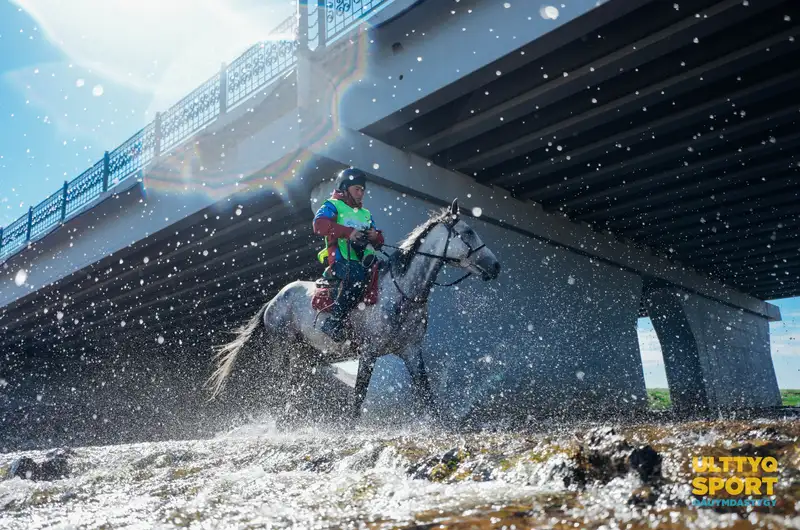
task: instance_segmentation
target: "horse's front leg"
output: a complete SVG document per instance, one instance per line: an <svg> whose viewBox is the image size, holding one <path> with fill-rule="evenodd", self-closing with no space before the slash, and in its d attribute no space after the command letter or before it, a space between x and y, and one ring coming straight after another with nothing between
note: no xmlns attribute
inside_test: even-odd
<svg viewBox="0 0 800 530"><path fill-rule="evenodd" d="M415 343L408 347L403 352L401 356L408 370L412 380L412 387L415 403L424 410L436 415L435 405L429 379L423 358L421 344Z"/></svg>
<svg viewBox="0 0 800 530"><path fill-rule="evenodd" d="M359 363L354 390L355 390L351 410L351 419L355 420L360 417L363 403L365 399L375 364L378 356L372 352L368 352L361 355L359 359Z"/></svg>

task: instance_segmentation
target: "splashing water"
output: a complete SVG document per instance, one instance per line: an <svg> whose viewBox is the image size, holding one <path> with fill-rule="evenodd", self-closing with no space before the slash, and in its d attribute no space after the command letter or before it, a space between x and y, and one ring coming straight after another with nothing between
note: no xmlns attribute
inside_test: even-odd
<svg viewBox="0 0 800 530"><path fill-rule="evenodd" d="M450 528L603 528L648 528L660 525L671 528L726 528L738 521L746 526L791 527L798 522L798 474L793 464L799 457L800 422L783 420L748 422L698 422L669 425L637 425L625 427L547 428L545 433L445 433L426 428L387 431L306 429L280 434L272 422L249 424L207 440L156 442L68 450L68 470L63 478L39 481L9 476L12 463L25 455L38 462L48 458L43 451L0 454L0 528L42 528L57 524L112 528L136 526L315 528L411 528L417 525L446 525ZM781 467L775 508L712 510L692 506L690 459L694 453L745 454L757 447L777 457ZM653 456L648 460L632 456L637 452Z"/></svg>

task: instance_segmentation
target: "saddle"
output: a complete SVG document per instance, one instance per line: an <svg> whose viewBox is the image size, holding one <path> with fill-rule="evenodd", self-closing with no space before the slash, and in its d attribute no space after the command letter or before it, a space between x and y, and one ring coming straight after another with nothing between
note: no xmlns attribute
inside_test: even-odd
<svg viewBox="0 0 800 530"><path fill-rule="evenodd" d="M323 277L315 281L315 291L312 300L312 308L317 311L324 312L329 312L338 293L339 283L341 280ZM379 267L377 262L368 269L368 284L361 301L367 305L374 305L378 299L378 287Z"/></svg>

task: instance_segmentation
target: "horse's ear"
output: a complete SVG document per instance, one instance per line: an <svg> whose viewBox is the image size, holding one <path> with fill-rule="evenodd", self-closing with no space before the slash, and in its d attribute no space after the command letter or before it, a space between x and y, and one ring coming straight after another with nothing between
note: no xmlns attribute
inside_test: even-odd
<svg viewBox="0 0 800 530"><path fill-rule="evenodd" d="M451 206L450 211L453 216L457 216L459 212L458 201L457 197L452 203Z"/></svg>

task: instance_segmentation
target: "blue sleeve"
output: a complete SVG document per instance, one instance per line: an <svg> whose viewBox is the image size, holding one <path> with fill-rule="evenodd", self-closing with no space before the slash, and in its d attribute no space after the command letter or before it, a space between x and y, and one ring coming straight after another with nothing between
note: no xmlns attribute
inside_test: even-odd
<svg viewBox="0 0 800 530"><path fill-rule="evenodd" d="M322 217L333 220L338 217L338 212L335 207L332 203L326 200L322 205L317 211L315 215L314 220Z"/></svg>

